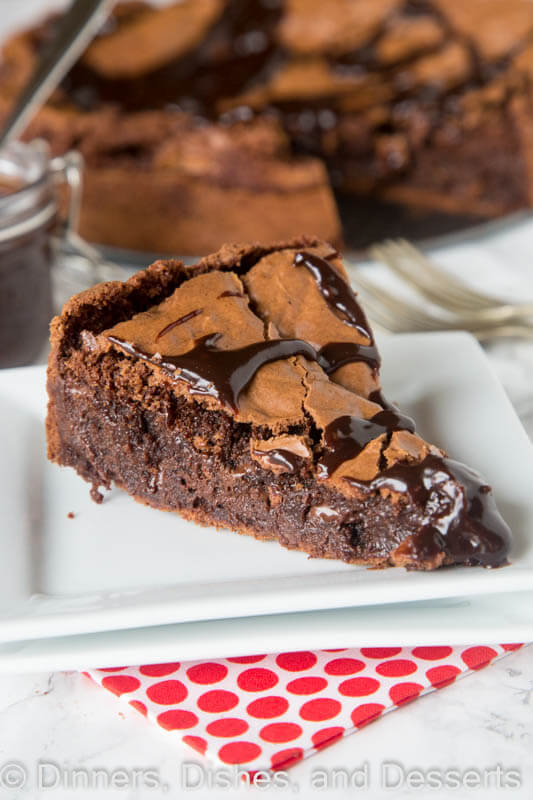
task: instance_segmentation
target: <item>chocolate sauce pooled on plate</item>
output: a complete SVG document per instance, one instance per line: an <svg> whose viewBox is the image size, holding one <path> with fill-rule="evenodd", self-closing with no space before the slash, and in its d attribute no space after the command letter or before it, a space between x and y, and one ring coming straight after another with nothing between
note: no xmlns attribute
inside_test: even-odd
<svg viewBox="0 0 533 800"><path fill-rule="evenodd" d="M219 399L224 405L237 412L239 395L245 389L262 366L275 361L301 355L312 361L317 361L317 353L310 344L302 340L294 339L282 339L257 342L244 347L230 350L217 349L214 345L222 334L216 333L201 337L191 350L181 355L150 355L138 349L132 344L112 336L106 337L112 342L129 354L159 366L174 377L187 383L191 394L206 395Z"/></svg>
<svg viewBox="0 0 533 800"><path fill-rule="evenodd" d="M203 313L203 309L196 309L183 316L172 322L163 328L155 337L155 341L157 341L173 329L178 326L185 323L190 320Z"/></svg>
<svg viewBox="0 0 533 800"><path fill-rule="evenodd" d="M373 337L366 316L350 286L334 267L326 260L314 254L303 252L297 252L294 258L294 267L305 266L314 278L320 291L328 304L343 320L346 324L356 328L359 332L373 344Z"/></svg>
<svg viewBox="0 0 533 800"><path fill-rule="evenodd" d="M301 465L303 459L291 451L281 448L266 451L259 449L254 449L252 454L267 464L274 467L282 467L287 471L292 473L297 472Z"/></svg>
<svg viewBox="0 0 533 800"><path fill-rule="evenodd" d="M452 556L455 562L492 567L507 563L505 556L509 549L511 538L510 530L498 511L490 488L479 474L462 464L453 460L430 454L420 462L396 463L369 481L365 481L345 476L345 480L351 485L370 493L383 488L409 495L425 509L420 529L408 543L409 551L420 559L429 559L444 551Z"/></svg>

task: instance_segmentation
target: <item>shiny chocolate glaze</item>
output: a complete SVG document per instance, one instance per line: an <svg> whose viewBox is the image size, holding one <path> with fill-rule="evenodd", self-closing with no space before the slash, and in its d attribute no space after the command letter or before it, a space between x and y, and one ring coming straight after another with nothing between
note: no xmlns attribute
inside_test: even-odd
<svg viewBox="0 0 533 800"><path fill-rule="evenodd" d="M353 342L331 342L321 348L319 352L318 362L324 371L329 375L341 367L353 362L362 362L366 364L376 371L379 369L381 362L380 357L375 344L368 345L363 345Z"/></svg>
<svg viewBox="0 0 533 800"><path fill-rule="evenodd" d="M327 303L346 324L357 329L373 345L373 337L365 313L356 299L354 292L338 271L325 259L309 252L296 252L294 259L294 265L298 267L302 266L306 267L315 280L319 289Z"/></svg>
<svg viewBox="0 0 533 800"><path fill-rule="evenodd" d="M284 339L263 341L251 344L241 348L229 350L218 349L214 346L222 334L215 333L200 338L192 349L181 355L150 355L138 349L132 344L109 335L108 339L128 353L158 366L177 379L187 383L191 394L206 395L219 399L221 403L235 412L238 412L238 400L241 393L249 384L259 369L265 364L299 355L315 361L317 357L316 351L308 342L296 339Z"/></svg>
<svg viewBox="0 0 533 800"><path fill-rule="evenodd" d="M387 400L379 388L370 394L369 399L382 407L384 411L379 413L373 418L375 422L380 422L387 425L392 430L407 430L411 432L415 432L415 423L413 419L406 415L402 414L398 408Z"/></svg>
<svg viewBox="0 0 533 800"><path fill-rule="evenodd" d="M347 484L367 494L386 489L407 497L415 508L420 509L420 526L400 546L410 561L432 561L444 557L457 563L493 567L505 563L511 537L509 529L497 510L490 488L476 472L461 464L434 453L428 454L422 461L399 461L387 467L383 455L395 431L415 432L414 422L386 400L379 389L368 398L382 407L370 420L345 414L333 420L324 430L322 451L316 463L319 480L329 479L343 463L357 457L371 441L383 436L378 474L371 481L343 475ZM113 336L107 337L126 352L157 365L175 378L187 382L190 393L215 397L228 408L237 411L239 397L263 364L299 355L316 362L329 374L345 364L361 361L377 373L380 363L372 332L364 314L348 284L326 259L301 251L294 257L294 266L303 266L309 270L326 301L348 326L355 327L370 344L331 342L317 351L307 342L293 338L259 342L233 350L220 350L215 347L221 333L201 337L190 351L178 356L150 355ZM301 468L302 458L282 448L269 451L253 451L256 456L270 465L295 474ZM170 324L158 334L158 338L175 326L202 311L197 310Z"/></svg>
<svg viewBox="0 0 533 800"><path fill-rule="evenodd" d="M180 326L190 320L203 313L203 309L199 308L201 309L196 309L186 314L174 321L165 326L156 336L155 339L156 342L176 327Z"/></svg>
<svg viewBox="0 0 533 800"><path fill-rule="evenodd" d="M491 489L477 472L454 460L431 454L419 462L399 462L382 471L369 482L349 477L344 478L350 485L368 493L382 489L386 489L406 495L424 510L419 530L406 541L406 554L416 559L425 560L433 559L443 552L452 557L455 563L495 567L505 563L511 540L511 531L497 510Z"/></svg>
<svg viewBox="0 0 533 800"><path fill-rule="evenodd" d="M288 450L283 448L277 448L266 451L259 449L254 449L252 454L268 465L274 467L281 467L285 472L296 473L301 467L305 459Z"/></svg>
<svg viewBox="0 0 533 800"><path fill-rule="evenodd" d="M384 410L379 412L370 419L364 419L349 415L344 415L333 420L326 428L324 432L324 440L325 450L318 463L319 475L322 479L328 478L346 461L356 458L369 443L380 436L385 435L389 438L395 430L404 430L404 418L392 411Z"/></svg>

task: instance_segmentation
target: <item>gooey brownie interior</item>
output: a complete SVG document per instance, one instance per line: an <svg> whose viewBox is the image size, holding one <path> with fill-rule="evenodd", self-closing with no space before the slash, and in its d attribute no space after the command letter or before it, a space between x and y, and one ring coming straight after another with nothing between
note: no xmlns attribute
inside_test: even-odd
<svg viewBox="0 0 533 800"><path fill-rule="evenodd" d="M102 499L97 487L116 483L138 499L157 508L177 511L191 520L224 526L321 557L339 558L347 562L429 569L452 563L493 566L505 563L510 541L510 532L497 510L489 486L472 470L448 458L416 433L414 422L385 400L379 382L380 358L367 319L350 287L337 251L318 240L306 239L268 248L228 246L189 269L176 262L159 262L124 284L104 284L71 300L53 324L49 382L50 403L48 425L50 458L73 467L93 485L93 498Z"/></svg>

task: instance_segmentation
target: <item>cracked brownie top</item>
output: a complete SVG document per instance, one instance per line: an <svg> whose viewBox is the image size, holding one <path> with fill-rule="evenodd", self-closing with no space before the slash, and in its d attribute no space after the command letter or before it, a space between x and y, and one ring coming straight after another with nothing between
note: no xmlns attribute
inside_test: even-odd
<svg viewBox="0 0 533 800"><path fill-rule="evenodd" d="M493 566L504 562L510 545L510 531L498 512L489 486L472 470L446 457L440 449L424 441L415 431L413 421L384 399L379 382L380 359L370 326L352 290L337 251L319 240L304 239L268 248L256 246L228 246L189 269L180 267L179 285L160 300L136 313L120 314L118 324L80 329L82 348L93 357L115 354L118 370L129 371L139 361L149 368L154 388L162 382L177 395L210 410L227 415L248 429L250 461L270 473L307 473L355 501L378 492L395 504L408 498L423 510L424 525L410 541L411 557L417 550L422 560L429 561L445 550L457 561ZM144 273L165 269L165 262L159 262Z"/></svg>

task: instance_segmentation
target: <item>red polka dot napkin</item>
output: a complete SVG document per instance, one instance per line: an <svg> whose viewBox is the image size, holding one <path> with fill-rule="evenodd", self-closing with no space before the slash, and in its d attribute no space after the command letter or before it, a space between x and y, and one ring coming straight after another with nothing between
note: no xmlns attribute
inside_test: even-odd
<svg viewBox="0 0 533 800"><path fill-rule="evenodd" d="M145 665L136 667L116 667L89 671L87 675L201 754L228 765L245 765L247 770L284 769L396 708L422 695L450 684L457 678L483 667L521 645L520 644L464 647L441 646L408 648L396 647L310 651L216 659L207 661Z"/></svg>

